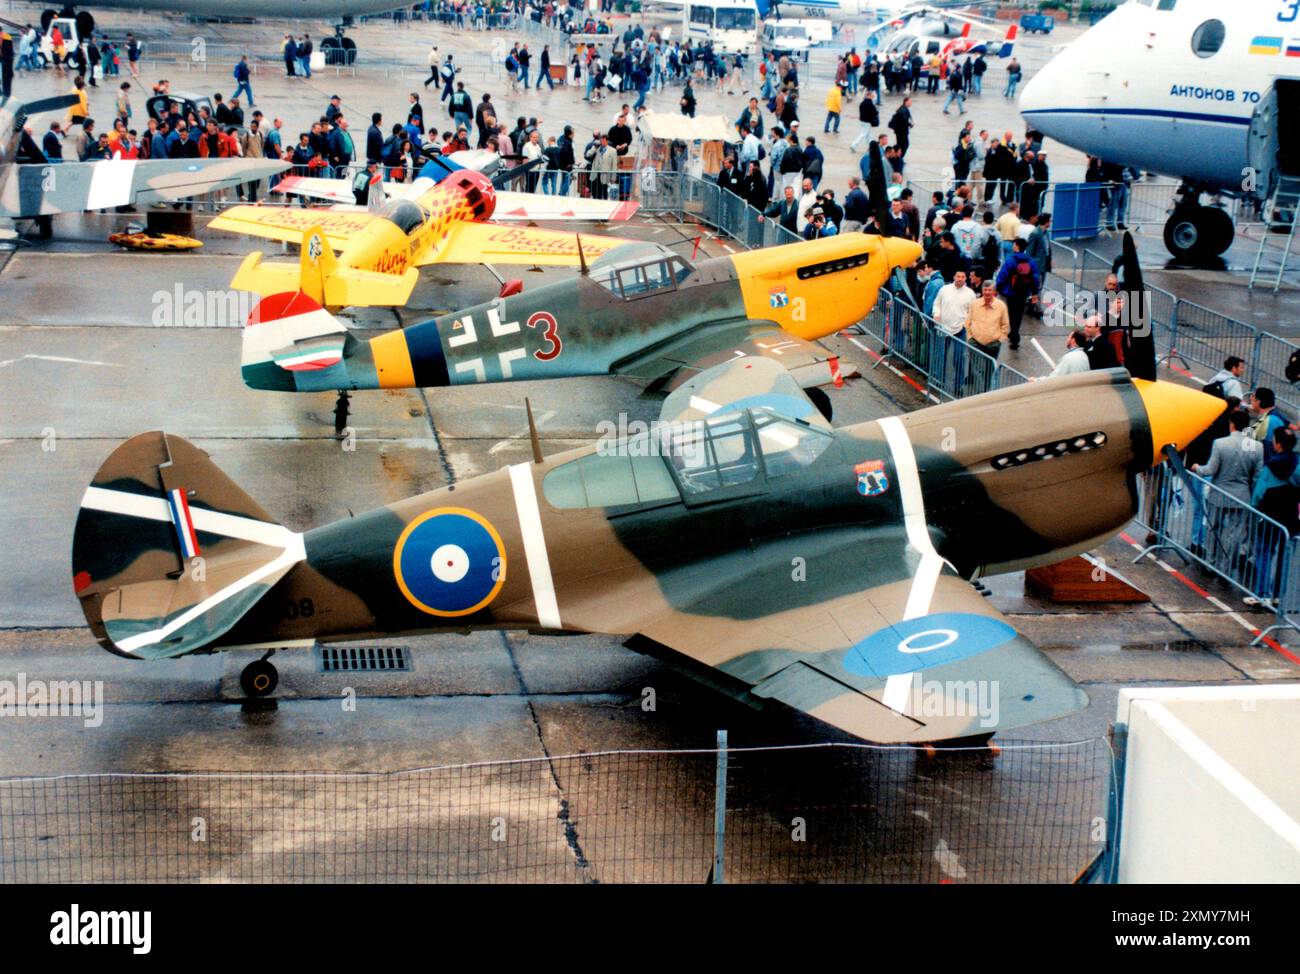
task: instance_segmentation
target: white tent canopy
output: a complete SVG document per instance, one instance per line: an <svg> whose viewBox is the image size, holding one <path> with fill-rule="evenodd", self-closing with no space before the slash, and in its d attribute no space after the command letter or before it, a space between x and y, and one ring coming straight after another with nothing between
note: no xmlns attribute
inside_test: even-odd
<svg viewBox="0 0 1300 974"><path fill-rule="evenodd" d="M703 141L734 141L737 137L734 127L722 114L703 116L692 118L679 113L647 111L638 122L638 127L646 138L661 140L681 140L686 142Z"/></svg>

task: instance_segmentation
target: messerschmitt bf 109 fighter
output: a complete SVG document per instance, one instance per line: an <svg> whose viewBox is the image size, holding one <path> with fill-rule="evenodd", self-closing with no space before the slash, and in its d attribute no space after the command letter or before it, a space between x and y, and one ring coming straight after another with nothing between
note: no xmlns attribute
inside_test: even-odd
<svg viewBox="0 0 1300 974"><path fill-rule="evenodd" d="M920 257L920 247L911 241L868 233L847 234L693 261L661 245L631 241L587 262L587 236L580 237L581 274L522 293L505 293L487 302L363 341L311 297L298 291L267 296L254 310L244 331L241 367L246 384L257 389L306 392L337 391L336 430L346 423L349 393L354 390L444 386L473 383L614 374L636 377L670 389L707 367L740 355L772 358L793 374L829 420L830 401L817 385L841 382L840 361L818 341L863 319L874 307L880 287ZM868 183L878 226L887 228L888 201L879 146L874 145Z"/></svg>
<svg viewBox="0 0 1300 974"><path fill-rule="evenodd" d="M827 238L692 261L657 243L627 243L597 258L578 276L417 323L367 340L356 338L342 322L301 292L268 296L256 306L243 333L242 374L250 388L307 392L423 387L610 374L664 381L670 388L710 365L740 355L773 357L809 387L837 380L838 359L817 341L859 321L874 307L879 289L896 269L910 266L921 252L913 241L849 232Z"/></svg>

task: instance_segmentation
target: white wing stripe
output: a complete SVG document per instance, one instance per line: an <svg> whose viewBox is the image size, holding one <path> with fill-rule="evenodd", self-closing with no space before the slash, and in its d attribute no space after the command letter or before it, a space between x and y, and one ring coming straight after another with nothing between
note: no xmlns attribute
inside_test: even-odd
<svg viewBox="0 0 1300 974"><path fill-rule="evenodd" d="M903 507L904 525L910 546L920 554L921 561L913 578L903 616L904 620L919 618L929 613L933 596L944 562L935 549L927 527L923 496L914 449L899 417L887 417L878 421L891 451ZM904 713L911 696L911 689L916 673L891 674L887 679L883 695L884 704L899 713Z"/></svg>

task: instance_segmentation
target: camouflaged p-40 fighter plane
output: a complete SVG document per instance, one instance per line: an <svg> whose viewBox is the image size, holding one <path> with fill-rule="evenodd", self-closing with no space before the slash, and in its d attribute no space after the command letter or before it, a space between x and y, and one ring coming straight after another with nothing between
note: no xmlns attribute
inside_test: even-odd
<svg viewBox="0 0 1300 974"><path fill-rule="evenodd" d="M634 634L633 648L652 651L753 704L785 704L870 742L935 741L982 735L1061 716L1085 706L1084 693L983 599L967 579L1049 563L1093 547L1119 530L1136 513L1136 474L1158 461L1166 443L1183 447L1218 417L1223 401L1171 383L1139 380L1118 369L1052 379L839 429L831 429L791 376L772 360L747 356L713 367L672 392L662 406L667 429L516 465L300 534L280 525L189 442L162 432L140 434L112 452L85 493L75 531L72 562L75 589L94 635L113 653L150 660L236 648L276 649L389 634L487 629ZM927 703L930 686L964 687L971 680L997 695L996 717ZM241 682L250 696L272 691L277 674L265 657L246 668Z"/></svg>

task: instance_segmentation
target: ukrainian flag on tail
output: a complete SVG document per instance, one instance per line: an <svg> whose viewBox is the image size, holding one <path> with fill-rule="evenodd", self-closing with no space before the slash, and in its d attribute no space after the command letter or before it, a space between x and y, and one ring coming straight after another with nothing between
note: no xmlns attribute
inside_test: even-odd
<svg viewBox="0 0 1300 974"><path fill-rule="evenodd" d="M1282 52L1283 37L1259 35L1253 38L1249 50L1249 54L1256 55L1274 56Z"/></svg>

